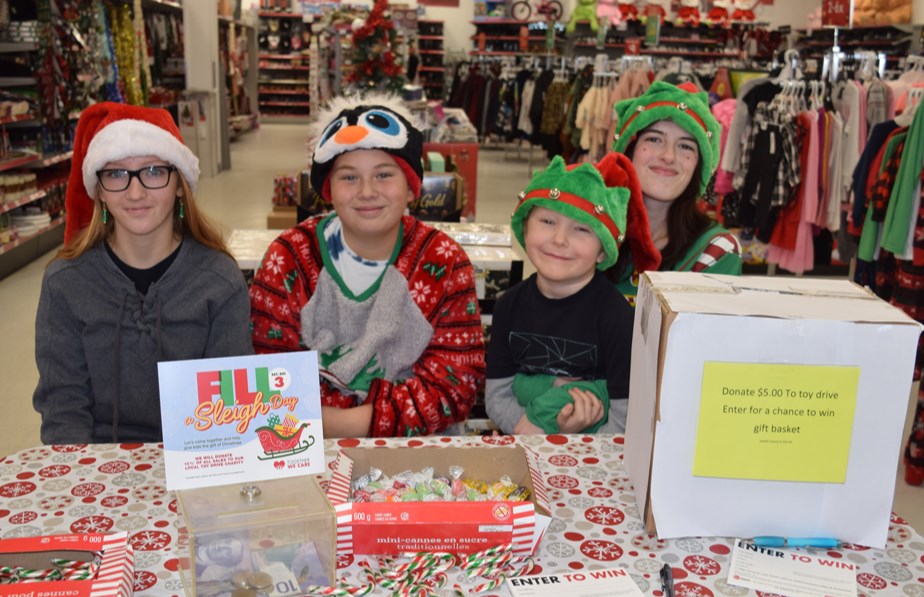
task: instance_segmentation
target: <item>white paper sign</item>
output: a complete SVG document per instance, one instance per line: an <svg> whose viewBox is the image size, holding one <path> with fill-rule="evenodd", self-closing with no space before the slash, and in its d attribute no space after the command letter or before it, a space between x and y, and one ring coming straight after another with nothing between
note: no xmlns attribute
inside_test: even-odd
<svg viewBox="0 0 924 597"><path fill-rule="evenodd" d="M564 595L571 597L645 597L624 568L568 573L517 577L508 579L507 586L513 597L560 597Z"/></svg>
<svg viewBox="0 0 924 597"><path fill-rule="evenodd" d="M728 579L731 584L765 592L777 593L789 597L857 597L856 565L843 559L788 549L763 548L739 539L733 551Z"/></svg>
<svg viewBox="0 0 924 597"><path fill-rule="evenodd" d="M164 439L164 456L167 488L172 490L251 482L325 472L317 352L299 352L166 362L157 363Z"/></svg>

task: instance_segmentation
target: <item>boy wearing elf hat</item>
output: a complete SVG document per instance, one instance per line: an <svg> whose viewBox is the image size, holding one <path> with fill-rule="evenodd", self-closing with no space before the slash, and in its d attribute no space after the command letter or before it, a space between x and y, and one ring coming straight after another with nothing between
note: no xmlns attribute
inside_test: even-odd
<svg viewBox="0 0 924 597"><path fill-rule="evenodd" d="M462 248L447 235L405 214L408 204L418 196L421 186L423 136L397 98L373 94L364 98L339 98L320 114L312 133L311 186L335 208L332 214L314 217L281 234L268 248L251 288L253 342L258 353L313 349L320 355L322 417L325 435L332 437L397 436L435 433L465 419L484 381L484 344L472 266Z"/></svg>
<svg viewBox="0 0 924 597"><path fill-rule="evenodd" d="M65 245L45 270L36 319L36 361L40 377L32 402L42 416L41 439L45 444L131 441L162 442L157 366L159 361L252 354L248 322L247 284L217 231L199 211L193 198L199 175L198 159L184 144L171 115L165 110L103 102L84 109L78 122L66 195Z"/></svg>
<svg viewBox="0 0 924 597"><path fill-rule="evenodd" d="M511 223L515 235L537 272L502 295L494 309L487 363L486 408L489 416L505 433L531 433L624 432L625 426L634 311L602 273L615 263L622 243L628 239L643 267L656 268L660 257L647 236L647 222L641 203L641 193L631 165L623 155L611 153L594 166L586 164L569 169L557 155L546 169L537 174L522 193ZM635 213L635 228L627 228L627 212ZM608 187L606 178L615 183Z"/></svg>
<svg viewBox="0 0 924 597"><path fill-rule="evenodd" d="M688 83L677 86L656 80L643 96L618 102L615 107L617 122L613 149L629 157L639 178L653 241L662 256L660 269L664 271L689 271L736 275L741 273L741 247L735 237L701 210L699 203L717 167L720 155L720 126L709 110L708 96ZM608 275L617 283L617 287L632 303L637 292L638 276L645 269L633 268L628 251L623 253Z"/></svg>

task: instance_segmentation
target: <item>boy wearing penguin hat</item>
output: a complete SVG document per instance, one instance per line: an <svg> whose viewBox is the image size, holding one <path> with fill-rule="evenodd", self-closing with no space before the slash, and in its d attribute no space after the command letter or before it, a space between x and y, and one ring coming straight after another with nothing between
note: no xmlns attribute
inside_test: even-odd
<svg viewBox="0 0 924 597"><path fill-rule="evenodd" d="M484 381L484 344L472 266L462 248L448 236L404 213L421 191L423 139L409 112L393 96L373 95L362 98L338 98L319 116L309 139L312 153L311 184L334 207L331 214L314 217L281 234L268 248L251 288L253 340L258 354L307 349L318 351L320 360L322 417L325 435L332 437L397 436L435 433L465 419Z"/></svg>
<svg viewBox="0 0 924 597"><path fill-rule="evenodd" d="M557 155L546 169L537 174L522 193L511 222L515 235L537 272L503 294L497 302L492 319L492 338L488 349L486 399L487 415L506 433L536 433L623 432L625 428L634 311L603 273L615 263L623 241L631 242L635 259L644 261L643 267L657 268L660 256L651 243L637 178L627 157L612 152L594 166L587 164L568 168ZM637 213L630 230L627 226L627 212ZM617 186L607 186L606 180L621 181Z"/></svg>

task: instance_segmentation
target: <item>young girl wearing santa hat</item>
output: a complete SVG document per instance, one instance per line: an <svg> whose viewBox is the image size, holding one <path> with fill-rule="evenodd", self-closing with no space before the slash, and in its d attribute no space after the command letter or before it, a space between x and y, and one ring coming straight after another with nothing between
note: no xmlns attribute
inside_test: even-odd
<svg viewBox="0 0 924 597"><path fill-rule="evenodd" d="M78 123L66 196L65 244L45 271L36 320L36 359L40 377L32 401L42 416L41 439L46 444L130 441L156 442L162 439L157 370L157 362L248 354L253 352L249 329L249 302L246 282L214 226L199 212L193 199L199 176L198 158L185 145L170 114L164 110L104 102L84 109Z"/></svg>

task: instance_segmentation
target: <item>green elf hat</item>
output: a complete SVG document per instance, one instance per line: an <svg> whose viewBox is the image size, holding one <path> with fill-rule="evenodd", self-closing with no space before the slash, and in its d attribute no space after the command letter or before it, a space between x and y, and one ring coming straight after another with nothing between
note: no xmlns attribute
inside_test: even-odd
<svg viewBox="0 0 924 597"><path fill-rule="evenodd" d="M548 167L536 174L523 192L519 193L519 201L511 220L511 227L519 243L524 246L524 223L532 207L543 207L560 213L574 220L589 225L601 242L606 258L596 268L603 270L613 265L618 257L618 249L625 235L627 209L630 198L630 190L624 187L607 187L599 171L589 164L567 168L561 156L554 156Z"/></svg>
<svg viewBox="0 0 924 597"><path fill-rule="evenodd" d="M696 139L702 159L700 195L704 193L720 158L720 125L711 113L708 102L708 95L704 92L697 92L692 84L685 83L679 86L656 80L645 93L637 98L617 102L614 108L617 120L617 124L613 147L615 151L622 153L639 133L657 121L669 119L688 132Z"/></svg>

